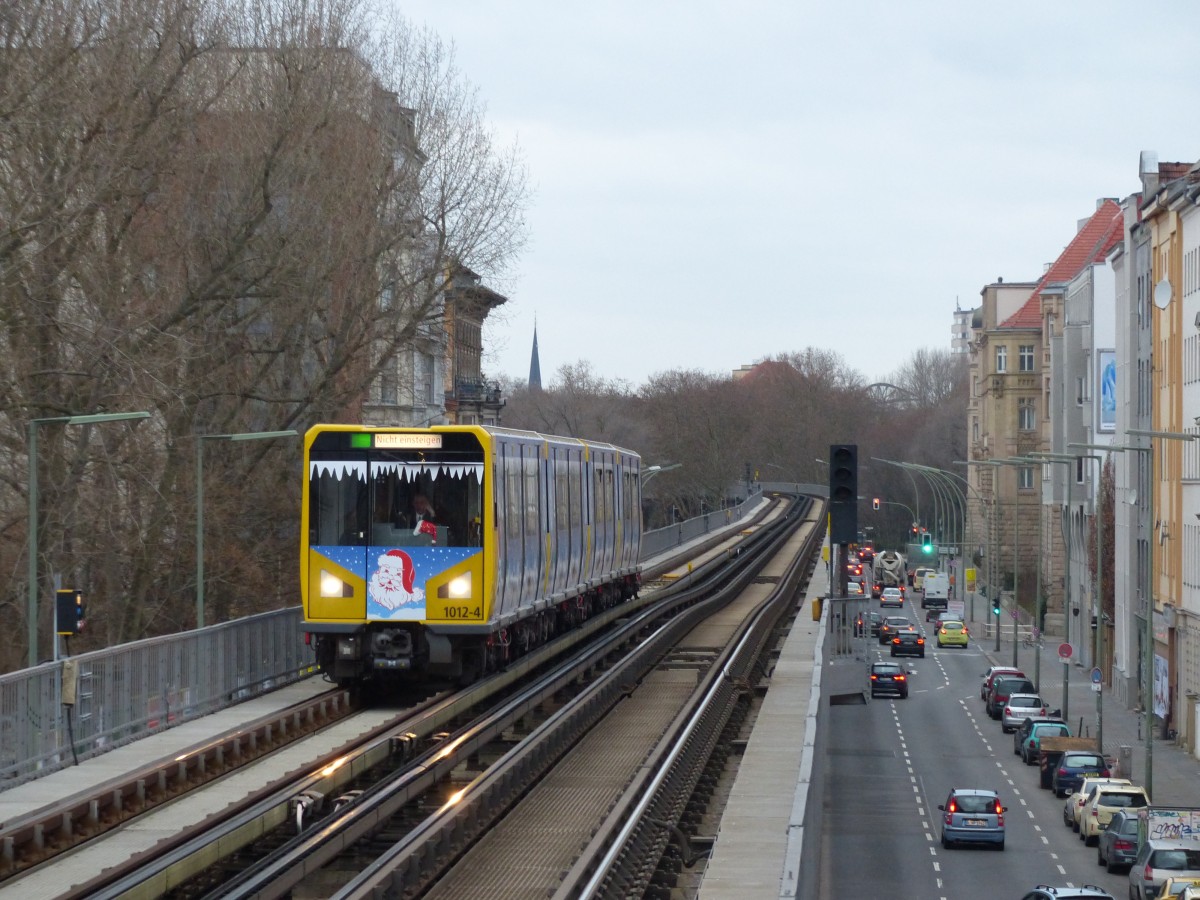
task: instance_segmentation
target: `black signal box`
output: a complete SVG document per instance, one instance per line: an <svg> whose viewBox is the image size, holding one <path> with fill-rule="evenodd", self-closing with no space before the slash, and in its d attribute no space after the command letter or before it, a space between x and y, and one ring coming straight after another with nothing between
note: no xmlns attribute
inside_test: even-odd
<svg viewBox="0 0 1200 900"><path fill-rule="evenodd" d="M857 517L858 485L858 453L856 444L834 444L830 446L829 467L830 525L830 541L834 544L853 544L858 540Z"/></svg>

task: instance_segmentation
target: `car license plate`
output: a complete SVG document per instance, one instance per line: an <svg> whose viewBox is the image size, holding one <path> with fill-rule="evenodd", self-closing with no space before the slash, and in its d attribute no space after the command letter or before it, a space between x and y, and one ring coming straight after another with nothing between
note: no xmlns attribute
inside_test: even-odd
<svg viewBox="0 0 1200 900"><path fill-rule="evenodd" d="M987 823L982 819L965 819L965 825L970 826L983 826Z"/></svg>

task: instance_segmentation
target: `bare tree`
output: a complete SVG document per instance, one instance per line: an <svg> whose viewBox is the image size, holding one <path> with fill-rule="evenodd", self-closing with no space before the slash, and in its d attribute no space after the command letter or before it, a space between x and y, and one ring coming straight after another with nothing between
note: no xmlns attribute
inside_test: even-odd
<svg viewBox="0 0 1200 900"><path fill-rule="evenodd" d="M193 582L194 469L197 435L279 429L325 419L352 419L370 381L388 356L437 323L438 300L452 263L461 260L483 274L505 271L522 244L527 187L520 155L495 147L475 93L454 70L451 56L433 36L405 29L407 53L385 58L365 26L375 11L361 2L132 0L115 9L104 0L15 0L0 16L0 222L0 447L0 570L11 574L0 594L0 609L22 614L28 420L97 411L147 410L154 418L142 426L42 427L39 573L62 572L90 591L96 644L123 640L190 625ZM296 444L208 445L204 470L214 619L295 601Z"/></svg>

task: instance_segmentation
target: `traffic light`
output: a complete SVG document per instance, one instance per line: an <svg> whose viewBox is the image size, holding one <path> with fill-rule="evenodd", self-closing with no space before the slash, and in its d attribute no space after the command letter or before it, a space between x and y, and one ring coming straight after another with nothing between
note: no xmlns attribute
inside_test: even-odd
<svg viewBox="0 0 1200 900"><path fill-rule="evenodd" d="M833 444L830 448L829 464L830 530L830 543L835 544L849 544L855 542L858 534L857 517L858 481L857 444Z"/></svg>
<svg viewBox="0 0 1200 900"><path fill-rule="evenodd" d="M71 635L80 633L84 627L85 612L84 597L82 591L74 590L58 590L56 594L56 629L58 634Z"/></svg>
<svg viewBox="0 0 1200 900"><path fill-rule="evenodd" d="M998 596L992 603L992 609L993 615L999 617L1001 614L1001 602Z"/></svg>
<svg viewBox="0 0 1200 900"><path fill-rule="evenodd" d="M881 503L879 498L873 498L873 510L876 511L880 510Z"/></svg>
<svg viewBox="0 0 1200 900"><path fill-rule="evenodd" d="M921 535L921 542L923 553L930 554L933 552L932 537L930 533L926 532Z"/></svg>

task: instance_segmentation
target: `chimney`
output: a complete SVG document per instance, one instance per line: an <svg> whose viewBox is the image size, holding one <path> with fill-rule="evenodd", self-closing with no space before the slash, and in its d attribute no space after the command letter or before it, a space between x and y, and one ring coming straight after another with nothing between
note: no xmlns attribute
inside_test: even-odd
<svg viewBox="0 0 1200 900"><path fill-rule="evenodd" d="M1156 151L1143 150L1140 154L1139 161L1139 175L1142 185L1142 192L1143 198L1151 198L1157 191L1160 183L1158 155Z"/></svg>

